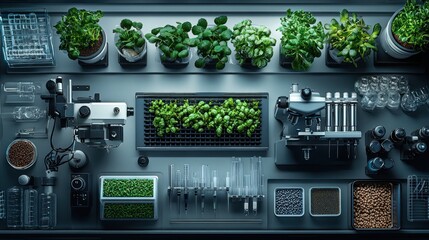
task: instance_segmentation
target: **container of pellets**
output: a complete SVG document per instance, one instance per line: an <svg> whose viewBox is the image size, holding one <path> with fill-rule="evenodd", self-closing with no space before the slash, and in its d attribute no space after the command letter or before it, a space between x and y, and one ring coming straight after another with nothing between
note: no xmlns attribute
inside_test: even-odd
<svg viewBox="0 0 429 240"><path fill-rule="evenodd" d="M378 181L373 181L371 180L367 181L361 180L363 181L356 181L352 183L352 211L351 215L352 219L352 227L357 230L396 230L400 229L400 183L396 182Z"/></svg>
<svg viewBox="0 0 429 240"><path fill-rule="evenodd" d="M309 205L310 215L314 217L336 217L341 215L341 189L338 187L312 187L309 191Z"/></svg>
<svg viewBox="0 0 429 240"><path fill-rule="evenodd" d="M304 206L304 189L300 187L279 187L274 190L274 214L278 217L299 217L303 216L305 211Z"/></svg>

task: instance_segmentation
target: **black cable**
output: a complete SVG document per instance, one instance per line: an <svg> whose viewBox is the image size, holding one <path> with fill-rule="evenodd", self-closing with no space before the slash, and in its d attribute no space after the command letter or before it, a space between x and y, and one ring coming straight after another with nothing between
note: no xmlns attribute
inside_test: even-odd
<svg viewBox="0 0 429 240"><path fill-rule="evenodd" d="M51 151L45 156L44 160L45 166L47 170L49 169L54 171L58 171L58 167L72 160L74 157L73 149L72 148L75 143L75 138L73 135L73 140L71 144L66 148L55 148L54 144L53 143L53 135L55 130L57 117L53 117L54 121L50 137L50 141ZM70 157L67 161L63 161L65 157L70 155L68 152L72 152ZM58 154L62 153L62 155L61 156Z"/></svg>

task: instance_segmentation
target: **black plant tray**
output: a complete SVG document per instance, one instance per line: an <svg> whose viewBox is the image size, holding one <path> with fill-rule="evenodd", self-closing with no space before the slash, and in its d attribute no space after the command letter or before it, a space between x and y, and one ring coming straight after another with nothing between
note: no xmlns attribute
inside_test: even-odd
<svg viewBox="0 0 429 240"><path fill-rule="evenodd" d="M197 150L206 151L220 150L233 151L264 151L268 150L268 93L172 93L136 93L136 149L142 151L193 151ZM199 133L192 129L188 129L182 128L180 132L175 134L167 134L162 137L157 136L156 129L152 123L154 115L148 111L151 101L161 99L166 102L174 100L181 104L183 100L188 99L190 103L197 103L202 100L207 102L211 101L215 104L217 103L221 104L222 102L230 97L243 100L256 100L260 101L261 117L261 125L250 138L244 133L236 133L228 134L224 132L221 137L217 137L214 130L208 130L202 133Z"/></svg>
<svg viewBox="0 0 429 240"><path fill-rule="evenodd" d="M141 59L135 62L130 62L125 59L125 58L118 54L118 61L121 66L125 68L130 68L145 67L147 64L147 52Z"/></svg>
<svg viewBox="0 0 429 240"><path fill-rule="evenodd" d="M381 46L379 38L376 40L378 51L374 53L374 65L377 66L390 66L411 65L421 65L422 61L422 58L423 54L421 53L418 54L406 59L397 59L392 57L385 52Z"/></svg>

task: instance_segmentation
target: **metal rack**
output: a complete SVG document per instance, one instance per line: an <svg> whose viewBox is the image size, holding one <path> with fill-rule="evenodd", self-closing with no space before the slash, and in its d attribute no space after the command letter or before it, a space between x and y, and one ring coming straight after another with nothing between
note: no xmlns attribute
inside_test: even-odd
<svg viewBox="0 0 429 240"><path fill-rule="evenodd" d="M410 175L407 180L408 194L408 220L412 222L417 221L429 221L429 176L422 176Z"/></svg>
<svg viewBox="0 0 429 240"><path fill-rule="evenodd" d="M10 68L44 66L51 66L55 65L50 19L45 9L29 9L27 10L3 10L1 13L1 26L4 58Z"/></svg>

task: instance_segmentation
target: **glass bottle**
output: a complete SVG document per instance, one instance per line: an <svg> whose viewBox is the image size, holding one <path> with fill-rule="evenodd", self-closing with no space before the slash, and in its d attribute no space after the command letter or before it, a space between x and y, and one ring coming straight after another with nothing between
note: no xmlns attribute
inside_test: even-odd
<svg viewBox="0 0 429 240"><path fill-rule="evenodd" d="M51 229L55 227L56 226L57 218L57 198L55 193L41 193L40 196L40 219L39 224L40 228L45 229Z"/></svg>
<svg viewBox="0 0 429 240"><path fill-rule="evenodd" d="M23 192L22 188L15 186L9 189L8 188L7 199L7 226L10 228L19 228L23 227Z"/></svg>

